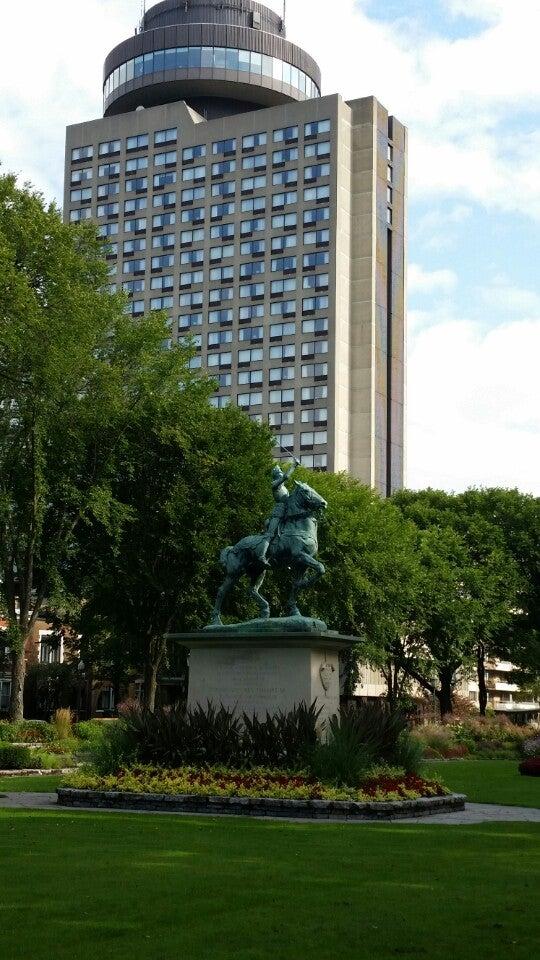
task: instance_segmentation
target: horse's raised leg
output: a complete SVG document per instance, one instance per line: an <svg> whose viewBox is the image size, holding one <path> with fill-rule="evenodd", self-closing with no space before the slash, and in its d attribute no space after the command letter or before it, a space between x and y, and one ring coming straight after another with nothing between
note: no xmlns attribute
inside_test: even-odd
<svg viewBox="0 0 540 960"><path fill-rule="evenodd" d="M270 607L266 599L259 592L265 578L266 572L264 569L263 572L252 576L251 579L251 586L250 595L257 603L259 607L259 614L261 619L268 619L270 616Z"/></svg>
<svg viewBox="0 0 540 960"><path fill-rule="evenodd" d="M325 572L325 568L323 564L315 558L305 554L297 559L296 567L302 571L302 575L293 582L288 602L288 616L301 616L297 603L298 595L300 591L314 585L321 579ZM309 572L314 570L314 575L310 577Z"/></svg>
<svg viewBox="0 0 540 960"><path fill-rule="evenodd" d="M237 573L238 574L228 574L218 591L212 613L212 618L210 622L213 625L219 625L222 623L221 616L221 612L224 600L228 594L236 584L241 574Z"/></svg>

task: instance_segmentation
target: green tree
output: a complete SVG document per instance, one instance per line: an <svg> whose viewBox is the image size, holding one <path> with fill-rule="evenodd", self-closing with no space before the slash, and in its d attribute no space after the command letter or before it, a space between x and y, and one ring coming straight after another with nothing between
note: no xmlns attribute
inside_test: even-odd
<svg viewBox="0 0 540 960"><path fill-rule="evenodd" d="M416 593L419 571L415 547L415 528L389 500L383 499L370 488L343 474L306 474L306 479L329 503L328 511L320 523L320 557L326 568L326 574L313 590L306 594L305 607L343 634L359 637L360 641L347 664L347 692L352 694L356 679L356 669L359 659L388 670L388 652L396 637L401 635ZM389 697L398 696L388 672Z"/></svg>
<svg viewBox="0 0 540 960"><path fill-rule="evenodd" d="M46 207L40 195L17 187L14 176L1 176L0 185L0 602L7 620L12 663L11 718L22 718L25 668L24 644L42 607L66 607L67 575L79 528L93 517L112 530L126 515L126 508L115 498L112 486L125 445L136 426L146 398L159 398L163 406L180 392L190 397L194 416L213 388L188 370L185 349L162 350L168 332L164 317L156 313L136 323L125 313L124 298L106 293L107 271L100 242L91 226L64 225L56 207Z"/></svg>
<svg viewBox="0 0 540 960"><path fill-rule="evenodd" d="M81 529L80 551L87 574L78 628L82 634L82 653L85 660L96 665L120 663L144 674L144 703L150 709L154 709L158 676L167 659L166 633L200 629L208 622L216 590L224 575L218 558L222 548L263 527L263 521L271 507L270 479L272 442L269 430L253 422L235 407L217 411L206 404L194 413L190 397L181 393L166 413L153 408L139 409L140 420L126 442L122 461L112 487L116 499L123 504L127 516L121 526L111 532L98 521ZM242 617L249 614L239 590L236 607L228 611Z"/></svg>
<svg viewBox="0 0 540 960"><path fill-rule="evenodd" d="M481 712L485 712L487 693L485 685L485 658L493 651L497 637L511 624L520 582L519 572L507 550L497 525L489 522L461 496L434 490L417 492L403 491L395 495L394 500L406 517L414 522L418 531L418 550L423 572L423 583L408 631L399 646L405 669L429 692L438 698L442 715L452 711L452 691L460 671L476 664L479 682Z"/></svg>

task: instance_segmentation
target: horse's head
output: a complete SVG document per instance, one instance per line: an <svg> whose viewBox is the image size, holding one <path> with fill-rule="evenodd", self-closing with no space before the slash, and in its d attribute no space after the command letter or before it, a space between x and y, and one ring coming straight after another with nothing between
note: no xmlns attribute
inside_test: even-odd
<svg viewBox="0 0 540 960"><path fill-rule="evenodd" d="M292 495L300 509L315 513L321 512L326 509L328 505L326 500L307 484L299 481L295 481L295 489Z"/></svg>

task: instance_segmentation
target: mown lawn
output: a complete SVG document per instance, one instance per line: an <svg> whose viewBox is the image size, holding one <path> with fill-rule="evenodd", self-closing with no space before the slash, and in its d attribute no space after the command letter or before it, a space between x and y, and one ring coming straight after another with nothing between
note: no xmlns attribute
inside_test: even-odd
<svg viewBox="0 0 540 960"><path fill-rule="evenodd" d="M440 956L460 960L495 960L507 955L514 960L529 960L536 955L540 933L540 912L532 908L540 883L540 824L494 824L466 827L396 824L314 824L123 814L33 812L0 810L0 914L2 918L2 960L91 960L111 956L133 960L366 960L429 960Z"/></svg>
<svg viewBox="0 0 540 960"><path fill-rule="evenodd" d="M436 761L426 763L425 768L426 775L436 776L455 792L466 793L470 802L475 802L525 806L540 808L540 778L520 776L518 769L518 761L498 760L466 760Z"/></svg>
<svg viewBox="0 0 540 960"><path fill-rule="evenodd" d="M54 792L57 788L62 778L60 775L41 776L37 776L24 776L0 777L0 793L17 792Z"/></svg>

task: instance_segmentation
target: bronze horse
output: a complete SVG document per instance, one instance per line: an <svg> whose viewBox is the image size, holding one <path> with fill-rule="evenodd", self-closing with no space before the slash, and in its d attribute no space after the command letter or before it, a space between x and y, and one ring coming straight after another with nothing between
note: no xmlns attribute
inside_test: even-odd
<svg viewBox="0 0 540 960"><path fill-rule="evenodd" d="M221 625L221 612L225 598L243 575L247 576L251 583L250 596L258 603L260 619L270 618L270 605L260 592L266 573L266 567L291 569L295 574L288 602L287 614L292 617L301 615L297 605L298 593L316 583L324 575L325 567L316 557L318 550L317 528L319 514L327 508L327 502L307 484L295 481L294 489L287 500L285 514L281 521L276 535L269 545L267 556L268 565L261 559L260 548L264 535L248 536L234 546L225 548L222 552L220 558L226 572L226 577L217 594L211 625Z"/></svg>

